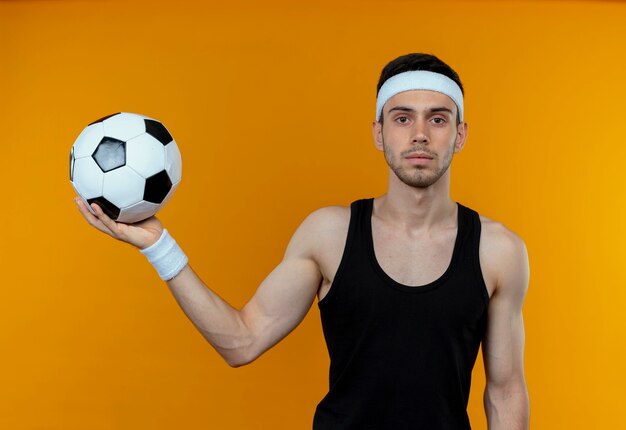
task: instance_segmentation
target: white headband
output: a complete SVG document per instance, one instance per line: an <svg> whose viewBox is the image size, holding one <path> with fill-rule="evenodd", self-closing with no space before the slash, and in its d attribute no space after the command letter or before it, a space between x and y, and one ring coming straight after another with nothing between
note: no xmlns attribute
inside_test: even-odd
<svg viewBox="0 0 626 430"><path fill-rule="evenodd" d="M384 104L392 97L398 93L410 90L429 90L442 93L450 97L456 103L459 113L460 121L463 121L463 94L457 83L443 74L422 70L416 71L408 71L393 76L383 83L378 93L376 107L376 119L379 120L381 115Z"/></svg>

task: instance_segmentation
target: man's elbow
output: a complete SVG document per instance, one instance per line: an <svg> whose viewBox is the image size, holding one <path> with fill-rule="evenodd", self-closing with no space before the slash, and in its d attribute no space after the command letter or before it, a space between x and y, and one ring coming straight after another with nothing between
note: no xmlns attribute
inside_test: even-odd
<svg viewBox="0 0 626 430"><path fill-rule="evenodd" d="M244 366L250 363L242 362L230 361L226 360L227 363L230 367L235 368L241 367Z"/></svg>
<svg viewBox="0 0 626 430"><path fill-rule="evenodd" d="M255 360L253 359L248 359L244 357L236 357L228 358L224 357L225 360L227 364L231 367L236 368L244 366L249 364L253 362Z"/></svg>
<svg viewBox="0 0 626 430"><path fill-rule="evenodd" d="M530 407L527 390L519 386L515 389L507 390L485 390L484 403L489 430L528 430L530 423Z"/></svg>
<svg viewBox="0 0 626 430"><path fill-rule="evenodd" d="M528 391L524 379L511 381L506 384L487 384L484 394L484 405L489 424L489 429L527 429L530 417L530 405Z"/></svg>
<svg viewBox="0 0 626 430"><path fill-rule="evenodd" d="M243 348L236 351L231 351L228 353L223 353L221 354L224 359L229 366L235 368L244 366L249 364L256 360L260 354L255 352L251 344L248 348Z"/></svg>
<svg viewBox="0 0 626 430"><path fill-rule="evenodd" d="M229 366L235 368L244 366L251 363L260 355L257 351L258 347L258 337L244 324L245 329L238 336L219 346L214 345L215 348Z"/></svg>
<svg viewBox="0 0 626 430"><path fill-rule="evenodd" d="M503 383L497 384L488 382L484 393L494 400L505 400L511 397L528 396L528 392L525 379L523 377L511 379Z"/></svg>
<svg viewBox="0 0 626 430"><path fill-rule="evenodd" d="M263 354L269 348L268 339L260 335L264 330L256 330L248 324L246 320L242 317L243 325L245 329L237 339L229 345L229 349L218 349L218 351L229 366L235 368L244 366L250 364Z"/></svg>

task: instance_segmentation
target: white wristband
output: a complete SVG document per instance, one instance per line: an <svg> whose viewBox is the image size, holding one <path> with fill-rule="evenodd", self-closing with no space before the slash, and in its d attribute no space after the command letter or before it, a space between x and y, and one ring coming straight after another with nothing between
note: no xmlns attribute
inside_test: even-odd
<svg viewBox="0 0 626 430"><path fill-rule="evenodd" d="M144 249L140 249L140 252L145 255L157 271L162 280L167 281L175 277L188 263L188 258L165 228L160 238L155 243Z"/></svg>

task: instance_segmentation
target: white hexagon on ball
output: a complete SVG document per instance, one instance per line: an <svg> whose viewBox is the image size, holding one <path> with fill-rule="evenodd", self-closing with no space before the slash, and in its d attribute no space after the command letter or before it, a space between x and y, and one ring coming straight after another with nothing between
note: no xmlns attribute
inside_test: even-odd
<svg viewBox="0 0 626 430"><path fill-rule="evenodd" d="M120 209L142 201L144 192L145 182L144 178L127 166L124 166L106 173L104 180L102 194L103 197Z"/></svg>
<svg viewBox="0 0 626 430"><path fill-rule="evenodd" d="M156 214L159 209L162 205L144 201L142 201L128 207L122 209L118 218L119 222L129 223L133 223L139 221Z"/></svg>
<svg viewBox="0 0 626 430"><path fill-rule="evenodd" d="M94 123L84 129L77 138L73 146L74 150L74 157L77 159L92 155L99 143L104 138L104 133L102 123Z"/></svg>
<svg viewBox="0 0 626 430"><path fill-rule="evenodd" d="M102 196L103 183L104 179L104 174L100 168L92 157L87 157L75 160L73 174L73 185L83 199L86 200Z"/></svg>
<svg viewBox="0 0 626 430"><path fill-rule="evenodd" d="M145 132L146 131L144 118L142 116L135 114L122 112L116 115L114 115L106 119L102 122L105 136L113 137L123 141L127 141Z"/></svg>
<svg viewBox="0 0 626 430"><path fill-rule="evenodd" d="M126 164L138 173L145 178L151 177L165 168L165 150L163 145L151 135L145 133L126 142Z"/></svg>

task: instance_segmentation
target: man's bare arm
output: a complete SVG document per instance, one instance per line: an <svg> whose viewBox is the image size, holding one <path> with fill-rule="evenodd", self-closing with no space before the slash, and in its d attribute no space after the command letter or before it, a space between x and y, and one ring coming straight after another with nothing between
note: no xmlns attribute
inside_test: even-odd
<svg viewBox="0 0 626 430"><path fill-rule="evenodd" d="M292 237L282 261L264 280L248 303L239 311L231 307L204 285L188 266L175 278L168 282L169 287L183 310L207 340L224 358L232 366L237 367L251 362L290 333L305 317L313 302L322 277L316 262L312 259L312 250L315 238L314 230L321 219L319 211L312 214L301 224Z"/></svg>
<svg viewBox="0 0 626 430"><path fill-rule="evenodd" d="M512 232L499 224L497 233L492 236L492 245L488 251L491 256L498 256L493 260L497 267L497 286L489 302L487 331L483 344L483 355L487 382L484 394L484 404L489 430L526 430L529 426L530 411L528 393L524 373L523 355L525 338L522 308L528 287L529 275L528 255L524 242Z"/></svg>
<svg viewBox="0 0 626 430"><path fill-rule="evenodd" d="M188 265L174 278L167 282L169 287L184 312L207 340L231 366L236 367L251 362L287 335L302 321L313 302L322 279L321 273L314 257L318 229L322 227L329 215L325 207L309 215L297 229L290 241L282 261L261 284L252 298L241 310L235 309L206 286ZM157 240L162 230L160 222L155 218L133 225L116 223L108 218L97 205L91 205L97 216L92 215L83 203L77 200L80 212L90 225L115 238L143 249Z"/></svg>

